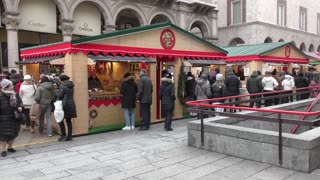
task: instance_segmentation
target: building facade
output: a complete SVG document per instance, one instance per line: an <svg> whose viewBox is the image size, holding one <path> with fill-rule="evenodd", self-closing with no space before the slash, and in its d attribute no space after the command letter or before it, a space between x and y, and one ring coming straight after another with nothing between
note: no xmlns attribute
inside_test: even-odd
<svg viewBox="0 0 320 180"><path fill-rule="evenodd" d="M314 1L302 0L222 0L218 0L219 13L218 14L218 34L219 38L218 45L223 46L233 46L239 44L256 44L274 42L293 42L293 44L301 50L311 52L320 52L320 4Z"/></svg>
<svg viewBox="0 0 320 180"><path fill-rule="evenodd" d="M1 22L0 29L0 57L1 71L18 68L15 62L19 61L19 48L56 42L64 41L68 41L82 37L93 36L118 30L147 25L160 22L168 21L186 30L194 33L208 41L215 43L217 40L217 13L218 13L216 0L40 0L1 0L0 5Z"/></svg>

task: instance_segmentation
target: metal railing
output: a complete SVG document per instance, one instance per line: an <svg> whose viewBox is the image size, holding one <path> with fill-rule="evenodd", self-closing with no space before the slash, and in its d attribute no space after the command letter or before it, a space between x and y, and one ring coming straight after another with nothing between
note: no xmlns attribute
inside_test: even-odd
<svg viewBox="0 0 320 180"><path fill-rule="evenodd" d="M278 133L279 164L282 165L283 159L283 153L282 149L283 145L282 138L282 127L283 123L287 124L291 124L299 126L315 126L320 124L320 119L316 119L312 120L304 121L303 122L304 118L310 116L320 116L320 111L309 112L295 111L284 110L276 109L272 109L264 107L258 108L240 106L240 104L254 102L262 101L270 99L283 98L287 98L291 96L299 96L304 94L306 95L315 92L319 93L312 104L313 105L317 104L317 103L320 98L320 86L314 90L312 90L309 88L298 88L293 90L286 90L270 92L259 93L225 97L194 101L189 101L186 103L189 107L186 111L197 113L199 118L201 122L200 126L201 130L201 145L204 146L204 115L215 115L238 118L243 118L249 120L253 120L271 122L277 122L279 126ZM228 110L251 111L257 112L274 113L278 115L275 117L268 117L256 115L251 115L240 113L230 113L226 111ZM303 120L291 119L282 118L282 115L295 115L302 116ZM239 100L224 103L216 104L211 103L216 102L226 101L232 99L237 99ZM214 108L223 108L226 110L224 112L217 112L210 109ZM243 100L243 98L250 97L253 96L261 96L261 98L249 99ZM312 106L307 109L311 110ZM271 96L264 96L266 95L273 95Z"/></svg>

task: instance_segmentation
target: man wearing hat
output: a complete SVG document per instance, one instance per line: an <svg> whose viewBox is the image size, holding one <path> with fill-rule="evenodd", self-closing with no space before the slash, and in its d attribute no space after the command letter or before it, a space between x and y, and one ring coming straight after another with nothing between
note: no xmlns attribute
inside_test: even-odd
<svg viewBox="0 0 320 180"><path fill-rule="evenodd" d="M148 130L150 126L150 120L151 116L150 107L152 103L152 99L153 87L151 79L147 76L147 72L145 69L141 69L140 74L140 79L138 83L138 90L137 97L139 104L140 102L140 107L143 120L143 126L138 130Z"/></svg>

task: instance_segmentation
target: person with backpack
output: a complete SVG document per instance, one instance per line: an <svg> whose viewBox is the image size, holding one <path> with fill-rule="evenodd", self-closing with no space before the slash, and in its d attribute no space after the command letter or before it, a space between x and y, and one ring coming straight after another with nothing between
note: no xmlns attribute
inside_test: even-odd
<svg viewBox="0 0 320 180"><path fill-rule="evenodd" d="M216 75L216 79L215 83L211 86L212 94L212 98L221 98L225 96L226 91L226 87L223 81L223 75L219 73L219 74ZM222 112L225 110L222 108L215 108L213 109L217 112ZM213 104L220 104L225 102L225 100L222 100L218 101L214 101Z"/></svg>

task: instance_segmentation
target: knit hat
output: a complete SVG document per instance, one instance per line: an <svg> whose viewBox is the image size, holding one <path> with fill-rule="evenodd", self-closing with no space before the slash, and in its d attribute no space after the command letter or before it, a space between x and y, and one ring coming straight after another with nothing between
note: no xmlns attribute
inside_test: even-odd
<svg viewBox="0 0 320 180"><path fill-rule="evenodd" d="M219 81L223 80L223 75L221 74L217 74L216 76L216 80Z"/></svg>
<svg viewBox="0 0 320 180"><path fill-rule="evenodd" d="M200 76L201 79L207 80L208 78L208 77L207 73L205 73L203 72Z"/></svg>
<svg viewBox="0 0 320 180"><path fill-rule="evenodd" d="M146 69L141 69L140 71L140 75L146 75L147 73Z"/></svg>
<svg viewBox="0 0 320 180"><path fill-rule="evenodd" d="M61 81L68 80L71 78L65 74L63 74L59 76L59 78Z"/></svg>
<svg viewBox="0 0 320 180"><path fill-rule="evenodd" d="M23 78L23 80L29 81L27 80L32 80L32 79L31 75L25 75Z"/></svg>
<svg viewBox="0 0 320 180"><path fill-rule="evenodd" d="M7 79L3 79L0 84L3 89L7 88L9 85L13 85L12 81L11 81Z"/></svg>
<svg viewBox="0 0 320 180"><path fill-rule="evenodd" d="M128 72L124 75L124 78L126 78L132 75Z"/></svg>

